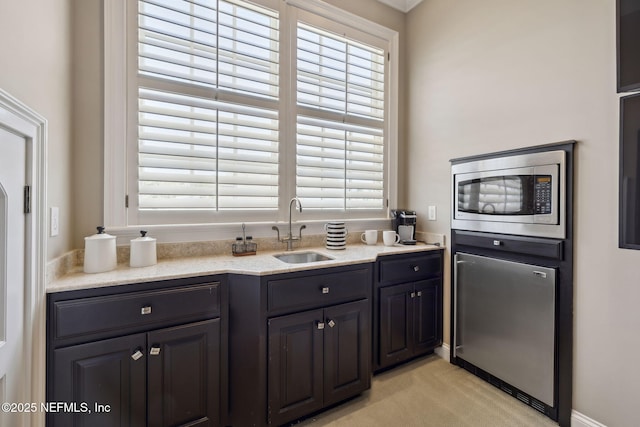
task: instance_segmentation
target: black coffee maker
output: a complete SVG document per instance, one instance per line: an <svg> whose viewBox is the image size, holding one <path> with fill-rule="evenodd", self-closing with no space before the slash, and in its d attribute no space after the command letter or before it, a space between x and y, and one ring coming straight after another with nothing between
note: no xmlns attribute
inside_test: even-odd
<svg viewBox="0 0 640 427"><path fill-rule="evenodd" d="M406 245L415 245L416 241L415 237L417 216L415 211L400 209L391 210L392 222L392 226L400 238L399 243Z"/></svg>

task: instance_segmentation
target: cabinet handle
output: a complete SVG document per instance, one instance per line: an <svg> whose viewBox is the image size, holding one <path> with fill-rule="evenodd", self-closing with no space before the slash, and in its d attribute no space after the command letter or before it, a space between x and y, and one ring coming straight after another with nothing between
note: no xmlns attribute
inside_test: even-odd
<svg viewBox="0 0 640 427"><path fill-rule="evenodd" d="M152 307L150 306L145 306L141 308L141 315L147 315L152 313Z"/></svg>
<svg viewBox="0 0 640 427"><path fill-rule="evenodd" d="M162 349L158 346L152 346L150 350L150 355L155 356L159 355L161 350Z"/></svg>
<svg viewBox="0 0 640 427"><path fill-rule="evenodd" d="M493 245L496 246L500 246L502 245L502 241L498 240L493 240Z"/></svg>
<svg viewBox="0 0 640 427"><path fill-rule="evenodd" d="M142 353L141 349L138 348L131 356L131 358L135 361L136 361L143 357L143 353Z"/></svg>
<svg viewBox="0 0 640 427"><path fill-rule="evenodd" d="M325 323L323 322L317 322L317 329L321 330L325 328Z"/></svg>
<svg viewBox="0 0 640 427"><path fill-rule="evenodd" d="M321 288L322 295L323 294L329 294L330 290L328 286L325 286Z"/></svg>
<svg viewBox="0 0 640 427"><path fill-rule="evenodd" d="M412 268L414 272L418 272L420 269L420 267L416 265L412 267Z"/></svg>
<svg viewBox="0 0 640 427"><path fill-rule="evenodd" d="M333 320L329 320L328 324L332 329L336 324Z"/></svg>

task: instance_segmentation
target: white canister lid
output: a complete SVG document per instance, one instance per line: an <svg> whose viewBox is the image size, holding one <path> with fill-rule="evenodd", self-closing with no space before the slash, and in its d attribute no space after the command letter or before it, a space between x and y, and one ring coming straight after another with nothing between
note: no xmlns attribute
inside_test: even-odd
<svg viewBox="0 0 640 427"><path fill-rule="evenodd" d="M144 267L154 265L157 263L156 247L156 238L146 237L147 231L141 230L141 236L131 240L130 253L130 267Z"/></svg>
<svg viewBox="0 0 640 427"><path fill-rule="evenodd" d="M147 232L148 231L142 230L140 232L141 236L131 240L133 241L131 242L144 242L157 241L155 240L157 239L146 236Z"/></svg>
<svg viewBox="0 0 640 427"><path fill-rule="evenodd" d="M90 240L113 239L117 238L114 236L104 232L105 228L101 226L98 226L97 229L98 233L90 236L84 237L85 241Z"/></svg>

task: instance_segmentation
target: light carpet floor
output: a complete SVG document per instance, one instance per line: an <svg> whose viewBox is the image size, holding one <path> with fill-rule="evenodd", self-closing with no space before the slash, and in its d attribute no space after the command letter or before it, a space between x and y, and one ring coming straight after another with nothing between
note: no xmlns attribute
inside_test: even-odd
<svg viewBox="0 0 640 427"><path fill-rule="evenodd" d="M461 368L451 364L435 355L432 355L382 373L373 377L371 389L359 396L341 405L296 424L296 426L367 427L377 426L430 427L520 427L557 426L554 421Z"/></svg>

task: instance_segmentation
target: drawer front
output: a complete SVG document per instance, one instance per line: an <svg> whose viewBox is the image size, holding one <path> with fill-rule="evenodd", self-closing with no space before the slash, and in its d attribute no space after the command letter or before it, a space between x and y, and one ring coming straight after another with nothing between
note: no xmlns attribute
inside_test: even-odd
<svg viewBox="0 0 640 427"><path fill-rule="evenodd" d="M390 259L383 259L379 261L379 283L383 285L416 281L441 276L441 256L439 252L432 253L417 255L406 256Z"/></svg>
<svg viewBox="0 0 640 427"><path fill-rule="evenodd" d="M370 268L361 269L341 272L312 275L268 281L268 309L271 313L276 312L291 312L303 309L321 307L336 303L355 300L369 297L371 285Z"/></svg>
<svg viewBox="0 0 640 427"><path fill-rule="evenodd" d="M204 284L164 289L57 301L53 305L54 339L59 340L76 338L96 334L101 338L112 335L119 335L152 327L169 325L181 322L220 316L220 282Z"/></svg>
<svg viewBox="0 0 640 427"><path fill-rule="evenodd" d="M531 255L559 260L563 260L563 241L556 239L549 239L519 236L512 236L498 235L476 232L454 231L453 236L456 246L470 246L502 252L507 252L517 254Z"/></svg>

